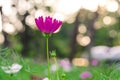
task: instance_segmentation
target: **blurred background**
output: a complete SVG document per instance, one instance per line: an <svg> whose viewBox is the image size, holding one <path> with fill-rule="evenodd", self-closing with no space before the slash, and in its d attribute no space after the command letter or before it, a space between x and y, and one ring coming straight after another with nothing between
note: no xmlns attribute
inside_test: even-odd
<svg viewBox="0 0 120 80"><path fill-rule="evenodd" d="M36 27L34 19L39 16L52 16L52 17L63 21L63 24L59 33L55 34L51 37L49 41L49 45L50 51L52 50L56 50L58 59L59 58L69 58L69 60L71 60L75 57L84 57L91 58L91 48L95 46L101 46L102 44L102 48L106 46L107 47L119 46L120 44L120 0L0 0L0 48L3 48L8 47L15 50L19 55L20 53L23 57L27 57L31 58L39 56L40 58L44 59L46 54L45 53L45 40L42 35L40 31ZM117 48L118 52L116 53L120 53L120 48ZM100 47L95 50L101 49L101 47ZM107 52L102 52L105 53Z"/></svg>

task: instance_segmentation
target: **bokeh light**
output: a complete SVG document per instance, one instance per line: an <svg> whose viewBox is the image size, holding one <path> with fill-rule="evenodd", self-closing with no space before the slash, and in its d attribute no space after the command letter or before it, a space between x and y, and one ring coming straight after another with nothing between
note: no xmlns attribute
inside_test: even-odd
<svg viewBox="0 0 120 80"><path fill-rule="evenodd" d="M5 16L10 16L12 13L12 9L11 4L12 6L12 0L1 0L0 2L2 6L2 11Z"/></svg>
<svg viewBox="0 0 120 80"><path fill-rule="evenodd" d="M74 58L72 61L73 65L78 66L88 66L89 65L89 61L85 58Z"/></svg>
<svg viewBox="0 0 120 80"><path fill-rule="evenodd" d="M80 2L82 1L78 0L70 0L72 1L66 0L58 0L58 2L57 2L55 10L59 12L63 12L61 13L68 15L66 14L75 13L77 11L81 8L81 6Z"/></svg>
<svg viewBox="0 0 120 80"><path fill-rule="evenodd" d="M100 6L103 8L106 8L108 11L113 12L117 11L119 6L117 2L118 1L112 0L91 0L88 4L88 1L86 0L70 0L72 1L66 0L55 0L57 1L52 0L48 1L50 0L27 0L29 1L23 0L17 0L19 1L13 0L1 0L0 2L0 6L2 6L2 11L4 16L5 16L10 20L8 20L10 23L11 24L17 29L19 30L17 31L23 30L21 20L22 17L18 17L18 13L20 15L24 15L27 11L29 14L26 18L26 24L32 28L36 27L35 26L34 22L33 24L34 17L37 17L41 15L45 16L49 14L50 15L51 15L55 18L59 19L63 21L65 21L69 23L73 23L75 19L75 14L82 8L95 12L93 11L97 11L99 5ZM103 20L104 24L108 25L109 24L112 22L111 18L109 16L105 16ZM84 27L80 27L79 29L80 33L84 33L86 32L86 28ZM51 7L52 11L53 12L48 12L44 7L46 6ZM20 28L16 28L18 27L19 27L19 26L15 26L17 25L20 24L20 26ZM0 32L2 29L2 27L0 27ZM75 5L73 6L70 5ZM16 6L13 6L14 5ZM69 16L71 17L68 17Z"/></svg>
<svg viewBox="0 0 120 80"><path fill-rule="evenodd" d="M54 12L53 18L55 18L62 21L66 21L64 19L64 15L60 13L56 12L55 14Z"/></svg>
<svg viewBox="0 0 120 80"><path fill-rule="evenodd" d="M97 11L98 6L98 2L100 1L96 0L92 0L88 2L87 0L83 0L81 1L82 7L83 8L85 8L86 9L94 12ZM95 5L92 5L93 4Z"/></svg>
<svg viewBox="0 0 120 80"><path fill-rule="evenodd" d="M21 21L17 20L16 20L14 24L13 24L15 28L18 32L20 32L24 31L25 27L23 25Z"/></svg>
<svg viewBox="0 0 120 80"><path fill-rule="evenodd" d="M101 22L96 21L95 23L94 21L94 29L97 29L95 30L102 28L102 27L100 23Z"/></svg>
<svg viewBox="0 0 120 80"><path fill-rule="evenodd" d="M113 38L117 36L117 31L114 30L110 30L109 32L109 36Z"/></svg>
<svg viewBox="0 0 120 80"><path fill-rule="evenodd" d="M3 26L3 30L9 34L12 34L16 32L15 28L12 24L8 23L4 23Z"/></svg>
<svg viewBox="0 0 120 80"><path fill-rule="evenodd" d="M34 17L35 16L30 15L26 17L25 21L27 25L34 29L35 28Z"/></svg>
<svg viewBox="0 0 120 80"><path fill-rule="evenodd" d="M99 19L94 22L94 29L99 29L103 27L103 24L105 24L105 26L111 25L114 21L114 19L115 18L111 17L111 13L109 16L106 12L105 14L104 11L107 12L117 12L117 11L119 7L119 3L115 0L89 0L91 1L85 0L0 0L0 7L2 7L2 17L0 13L0 34L3 31L11 35L24 31L25 31L26 25L29 25L26 27L29 27L33 29L37 29L36 28L34 21L34 18L40 16L47 16L49 15L53 17L63 21L63 23L66 22L69 24L71 24L75 22L76 16L80 10L81 9L89 10L91 12L96 12L98 9L98 19L100 16L101 20L99 20ZM87 28L90 25L86 26L82 24L86 24L88 22L83 23L79 25L78 30L78 34L76 38L77 43L82 46L87 46L90 44L91 40L90 38L87 34ZM110 30L109 32L109 36L113 38L117 36L117 32L114 30ZM103 11L102 13L102 10L99 14L99 6ZM23 23L23 21L25 18L25 23ZM91 18L89 19L93 19L92 15ZM79 19L78 22L80 22ZM2 34L3 36L5 35L3 34ZM57 32L60 30L56 31ZM88 14L87 16L89 16ZM74 26L73 24L72 26ZM84 12L83 13L84 15ZM94 14L93 15L94 17Z"/></svg>
<svg viewBox="0 0 120 80"><path fill-rule="evenodd" d="M109 1L106 5L106 9L111 12L113 12L117 11L119 7L118 3L114 0L109 0Z"/></svg>
<svg viewBox="0 0 120 80"><path fill-rule="evenodd" d="M2 20L1 11L0 14L0 34L2 31Z"/></svg>
<svg viewBox="0 0 120 80"><path fill-rule="evenodd" d="M38 9L39 10L35 11L35 17L38 17L42 15L45 16L45 14L44 10Z"/></svg>
<svg viewBox="0 0 120 80"><path fill-rule="evenodd" d="M0 34L0 44L3 44L5 40L4 36L1 32Z"/></svg>
<svg viewBox="0 0 120 80"><path fill-rule="evenodd" d="M109 16L105 16L103 19L104 24L108 25L112 22L112 18Z"/></svg>
<svg viewBox="0 0 120 80"><path fill-rule="evenodd" d="M87 32L87 29L85 25L80 25L78 29L78 33L79 32L83 34Z"/></svg>
<svg viewBox="0 0 120 80"><path fill-rule="evenodd" d="M84 36L80 34L78 34L76 39L79 45L80 44L82 46L87 46L91 41L90 37L88 36Z"/></svg>

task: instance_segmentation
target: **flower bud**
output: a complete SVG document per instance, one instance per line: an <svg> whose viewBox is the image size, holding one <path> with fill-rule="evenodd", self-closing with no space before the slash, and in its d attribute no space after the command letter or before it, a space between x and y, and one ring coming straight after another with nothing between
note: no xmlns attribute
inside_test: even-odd
<svg viewBox="0 0 120 80"><path fill-rule="evenodd" d="M56 57L56 51L52 51L50 55L52 56L50 57Z"/></svg>
<svg viewBox="0 0 120 80"><path fill-rule="evenodd" d="M66 76L66 74L64 72L62 75L62 78L65 78Z"/></svg>

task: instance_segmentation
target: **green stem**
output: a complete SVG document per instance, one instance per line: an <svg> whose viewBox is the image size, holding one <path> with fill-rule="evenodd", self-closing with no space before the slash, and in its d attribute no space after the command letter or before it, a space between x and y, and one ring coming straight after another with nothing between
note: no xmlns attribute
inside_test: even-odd
<svg viewBox="0 0 120 80"><path fill-rule="evenodd" d="M14 74L10 74L10 80L13 80L14 78Z"/></svg>
<svg viewBox="0 0 120 80"><path fill-rule="evenodd" d="M59 75L58 70L58 66L57 62L56 57L54 57L54 61L55 61L56 68L57 80L59 80Z"/></svg>
<svg viewBox="0 0 120 80"><path fill-rule="evenodd" d="M48 68L48 76L49 80L51 80L50 67L50 63L49 52L48 39L50 38L46 38L46 50L47 56Z"/></svg>

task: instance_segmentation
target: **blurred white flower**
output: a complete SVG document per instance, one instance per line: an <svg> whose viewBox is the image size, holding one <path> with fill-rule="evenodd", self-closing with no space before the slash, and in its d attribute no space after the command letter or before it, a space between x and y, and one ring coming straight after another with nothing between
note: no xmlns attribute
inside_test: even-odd
<svg viewBox="0 0 120 80"><path fill-rule="evenodd" d="M1 66L1 69L6 73L10 74L19 72L22 68L22 66L16 63L15 63L10 66Z"/></svg>
<svg viewBox="0 0 120 80"><path fill-rule="evenodd" d="M120 58L120 46L109 47L105 46L95 46L97 47L93 47L91 48L91 52L92 58L93 58L97 60L119 60Z"/></svg>
<svg viewBox="0 0 120 80"><path fill-rule="evenodd" d="M111 47L109 51L110 58L108 59L113 60L120 60L120 46L113 46L115 47Z"/></svg>
<svg viewBox="0 0 120 80"><path fill-rule="evenodd" d="M109 58L109 50L110 48L106 46L94 46L96 47L92 47L91 50L91 54L92 58L96 59L97 60L105 60Z"/></svg>
<svg viewBox="0 0 120 80"><path fill-rule="evenodd" d="M47 77L42 80L49 80Z"/></svg>
<svg viewBox="0 0 120 80"><path fill-rule="evenodd" d="M52 72L56 72L57 68L58 67L54 64L51 65L51 70Z"/></svg>

